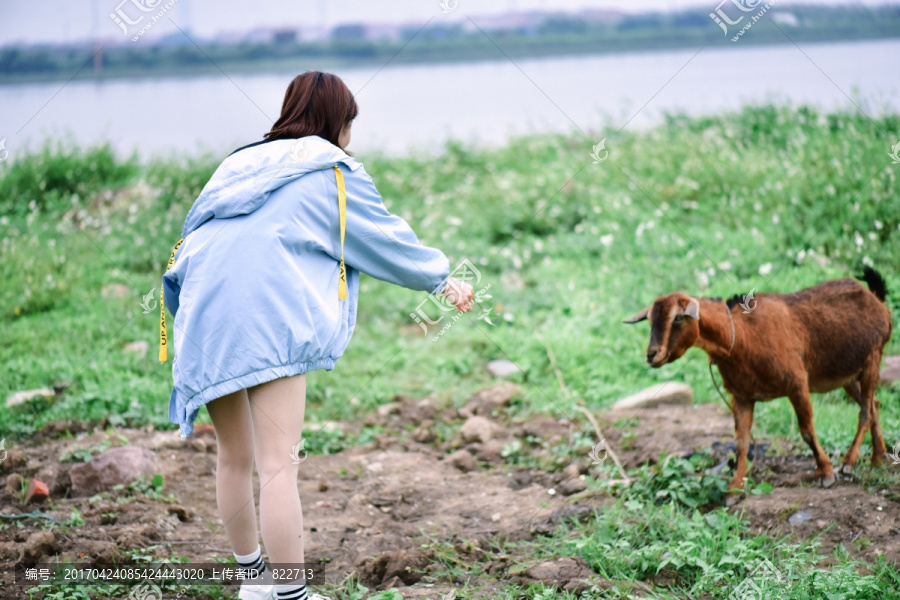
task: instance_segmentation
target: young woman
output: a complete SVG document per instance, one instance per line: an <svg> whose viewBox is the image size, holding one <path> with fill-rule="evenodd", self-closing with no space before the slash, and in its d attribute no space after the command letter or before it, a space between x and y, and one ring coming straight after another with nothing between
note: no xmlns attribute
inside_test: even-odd
<svg viewBox="0 0 900 600"><path fill-rule="evenodd" d="M301 440L306 392L305 373L315 369L331 370L348 345L356 320L359 272L415 290L444 294L459 311L470 311L474 292L469 284L449 278L449 261L441 251L421 245L408 223L386 211L374 183L360 163L346 153L352 121L359 111L351 92L336 75L310 71L295 78L287 88L280 116L263 140L235 151L220 165L188 213L182 235L163 277L164 304L174 316L174 386L169 407L170 420L179 424L182 437L189 436L200 407L206 405L216 431L218 446L216 491L218 508L237 561L246 569L266 570L260 551L251 475L254 461L259 476L261 534L271 563L301 565L304 561L303 521L297 483L299 463L290 457ZM262 584L269 576L242 584L239 598L245 600L322 598L308 593L303 579L275 581L275 585ZM165 311L161 315L161 361L166 359Z"/></svg>

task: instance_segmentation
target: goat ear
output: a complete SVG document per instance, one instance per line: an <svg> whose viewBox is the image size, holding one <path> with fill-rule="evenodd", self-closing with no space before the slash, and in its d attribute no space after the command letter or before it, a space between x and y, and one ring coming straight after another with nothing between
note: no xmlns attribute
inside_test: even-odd
<svg viewBox="0 0 900 600"><path fill-rule="evenodd" d="M684 315L692 318L699 321L699 303L697 299L691 298L688 304L684 310Z"/></svg>
<svg viewBox="0 0 900 600"><path fill-rule="evenodd" d="M633 316L623 321L625 323L632 324L646 320L647 320L649 312L651 307L647 307Z"/></svg>

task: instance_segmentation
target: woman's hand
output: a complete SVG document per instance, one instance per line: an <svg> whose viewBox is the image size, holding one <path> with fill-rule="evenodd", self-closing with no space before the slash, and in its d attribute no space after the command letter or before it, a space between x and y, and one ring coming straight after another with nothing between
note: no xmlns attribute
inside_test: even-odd
<svg viewBox="0 0 900 600"><path fill-rule="evenodd" d="M471 285L455 278L450 278L441 294L461 312L467 312L471 310L474 296L474 291Z"/></svg>

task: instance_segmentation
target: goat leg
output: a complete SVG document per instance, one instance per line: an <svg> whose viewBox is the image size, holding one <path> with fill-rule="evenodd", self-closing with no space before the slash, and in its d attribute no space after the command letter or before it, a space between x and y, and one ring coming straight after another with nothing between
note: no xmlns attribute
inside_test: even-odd
<svg viewBox="0 0 900 600"><path fill-rule="evenodd" d="M880 406L879 400L873 394L871 405L871 414L870 418L871 424L871 435L873 450L870 463L873 466L881 466L886 452L886 447L880 426L879 416Z"/></svg>
<svg viewBox="0 0 900 600"><path fill-rule="evenodd" d="M732 402L732 409L735 425L735 438L737 450L736 467L735 473L728 490L742 490L744 483L744 479L747 473L747 459L750 443L755 401L741 400L734 398ZM740 496L740 492L732 491L726 497L726 506L732 506Z"/></svg>
<svg viewBox="0 0 900 600"><path fill-rule="evenodd" d="M821 482L823 487L827 488L834 484L835 476L830 460L820 445L816 435L812 417L812 406L808 389L802 388L789 396L798 420L798 425L801 436L813 452L817 467L816 476Z"/></svg>
<svg viewBox="0 0 900 600"><path fill-rule="evenodd" d="M856 434L850 447L843 458L840 472L845 475L852 474L853 469L859 458L859 448L866 434L870 429L872 415L870 415L870 402L863 392L859 379L843 387L847 393L859 406L858 428Z"/></svg>

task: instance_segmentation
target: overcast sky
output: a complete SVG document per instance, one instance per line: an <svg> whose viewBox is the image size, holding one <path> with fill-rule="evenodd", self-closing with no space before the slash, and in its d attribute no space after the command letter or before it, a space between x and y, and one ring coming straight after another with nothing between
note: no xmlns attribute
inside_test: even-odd
<svg viewBox="0 0 900 600"><path fill-rule="evenodd" d="M433 17L452 21L464 19L466 14L475 15L506 12L512 10L575 10L587 8L606 8L637 12L647 10L677 10L690 7L714 8L720 0L551 0L445 0L451 6L458 1L457 9L443 15L439 0L252 0L176 0L164 19L147 33L148 37L157 37L176 31L172 21L202 37L211 37L223 31L240 31L262 26L332 26L339 23L356 22L390 22L411 21L424 22ZM94 38L116 39L122 33L109 16L123 0L42 0L38 2L17 0L0 0L0 46L18 42L71 42ZM799 0L807 4L897 5L900 0ZM129 3L143 0L124 0L124 11L129 12ZM172 0L162 0L161 6ZM154 5L160 0L149 0Z"/></svg>

